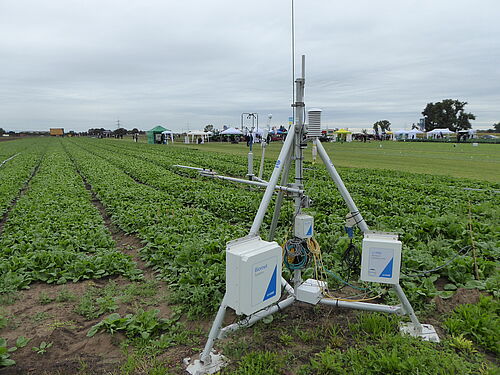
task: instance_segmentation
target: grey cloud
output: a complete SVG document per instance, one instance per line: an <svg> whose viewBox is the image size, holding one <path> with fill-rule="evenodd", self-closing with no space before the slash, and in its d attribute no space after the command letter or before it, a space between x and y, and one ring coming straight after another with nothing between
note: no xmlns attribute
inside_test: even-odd
<svg viewBox="0 0 500 375"><path fill-rule="evenodd" d="M182 2L170 1L25 1L4 0L0 4L0 127L11 129L42 129L61 124L69 129L83 130L93 126L113 127L117 117L127 127L148 128L161 122L175 129L201 128L206 124L239 124L241 112L273 113L273 123L285 123L291 112L290 2L286 0L241 2L191 0ZM486 0L475 3L454 0L401 2L396 0L343 2L296 0L296 56L306 53L306 104L323 108L325 125L367 128L375 121L386 117L399 128L417 121L426 103L450 97L468 101L468 109L477 115L476 127L487 127L500 119L500 63L500 27L496 19L500 9L498 1Z"/></svg>

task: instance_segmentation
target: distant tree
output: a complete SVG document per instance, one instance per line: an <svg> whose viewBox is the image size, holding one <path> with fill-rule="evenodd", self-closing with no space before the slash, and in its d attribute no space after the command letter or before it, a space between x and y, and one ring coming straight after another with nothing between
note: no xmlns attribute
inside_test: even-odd
<svg viewBox="0 0 500 375"><path fill-rule="evenodd" d="M113 132L115 135L122 136L127 134L127 130L124 128L119 128L113 131Z"/></svg>
<svg viewBox="0 0 500 375"><path fill-rule="evenodd" d="M6 131L2 128L0 128L0 135L3 135L5 132Z"/></svg>
<svg viewBox="0 0 500 375"><path fill-rule="evenodd" d="M88 134L92 136L102 135L104 133L105 129L103 128L92 128L88 130Z"/></svg>
<svg viewBox="0 0 500 375"><path fill-rule="evenodd" d="M128 131L128 134L138 134L140 132L139 129L135 128L131 129L133 130Z"/></svg>
<svg viewBox="0 0 500 375"><path fill-rule="evenodd" d="M390 131L390 127L391 123L387 120L382 120L375 122L373 125L373 129L374 129L376 134L378 134L379 127L382 134L386 133L386 131Z"/></svg>
<svg viewBox="0 0 500 375"><path fill-rule="evenodd" d="M470 120L474 120L477 118L471 113L465 113L464 108L467 102L461 102L457 100L445 99L443 101L434 103L428 103L423 112L422 113L426 119L425 122L425 130L428 131L438 128L447 128L453 131L469 129L472 127Z"/></svg>
<svg viewBox="0 0 500 375"><path fill-rule="evenodd" d="M413 123L411 129L411 130L416 129L417 129L418 131L419 127L417 124Z"/></svg>
<svg viewBox="0 0 500 375"><path fill-rule="evenodd" d="M500 133L500 122L497 123L493 125L495 132Z"/></svg>
<svg viewBox="0 0 500 375"><path fill-rule="evenodd" d="M204 131L207 132L213 132L214 126L211 124L209 124L205 126Z"/></svg>

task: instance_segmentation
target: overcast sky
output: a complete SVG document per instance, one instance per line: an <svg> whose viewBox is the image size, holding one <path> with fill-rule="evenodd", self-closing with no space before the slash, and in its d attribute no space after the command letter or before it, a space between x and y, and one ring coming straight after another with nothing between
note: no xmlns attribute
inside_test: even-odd
<svg viewBox="0 0 500 375"><path fill-rule="evenodd" d="M175 130L202 129L206 124L223 125L239 125L241 112L259 112L260 124L265 124L269 113L273 114L272 125L285 124L290 113L292 90L290 35L290 0L186 0L182 1L32 0L0 0L0 127L10 130L45 130L51 127L63 127L67 130L85 130L91 127L116 128L117 118L125 128L148 129L159 124ZM500 0L385 0L373 1L295 0L297 73L301 54L306 54L306 106L323 108L323 125L333 127L370 128L375 121L385 119L391 121L393 129L410 128L413 122L417 122L426 103L451 98L469 102L465 109L477 115L474 128L487 128L500 120Z"/></svg>

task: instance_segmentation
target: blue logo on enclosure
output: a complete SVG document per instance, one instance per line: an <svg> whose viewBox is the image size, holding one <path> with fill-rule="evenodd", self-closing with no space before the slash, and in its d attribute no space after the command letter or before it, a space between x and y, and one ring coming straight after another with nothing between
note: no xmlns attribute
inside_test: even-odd
<svg viewBox="0 0 500 375"><path fill-rule="evenodd" d="M281 162L282 161L278 159L276 162L275 167L276 168L278 168L280 166Z"/></svg>
<svg viewBox="0 0 500 375"><path fill-rule="evenodd" d="M266 267L268 266L266 263L265 265L261 266L255 268L255 274L256 274L268 268Z"/></svg>
<svg viewBox="0 0 500 375"><path fill-rule="evenodd" d="M277 266L275 266L272 276L267 288L266 292L264 296L263 301L265 301L270 298L274 297L276 294L277 271Z"/></svg>
<svg viewBox="0 0 500 375"><path fill-rule="evenodd" d="M392 257L390 261L384 269L379 276L380 277L386 278L390 278L392 277L393 263L393 259Z"/></svg>

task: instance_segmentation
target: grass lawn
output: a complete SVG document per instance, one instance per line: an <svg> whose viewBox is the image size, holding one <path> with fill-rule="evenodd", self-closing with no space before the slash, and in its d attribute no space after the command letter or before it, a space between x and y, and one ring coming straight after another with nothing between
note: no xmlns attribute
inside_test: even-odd
<svg viewBox="0 0 500 375"><path fill-rule="evenodd" d="M500 183L500 145L490 144L480 144L476 148L469 144L441 143L411 143L386 141L363 143L358 142L346 143L325 143L324 146L333 162L338 167L375 168L398 170L416 173L424 173L474 179ZM195 148L201 150L245 155L249 152L245 143L236 144L220 143L192 144L175 143L173 147L182 147ZM282 144L275 142L268 146L266 150L266 159L276 159ZM262 148L259 144L254 147L254 160L260 160ZM312 160L311 145L305 151L306 160ZM208 163L205 167L209 167Z"/></svg>

